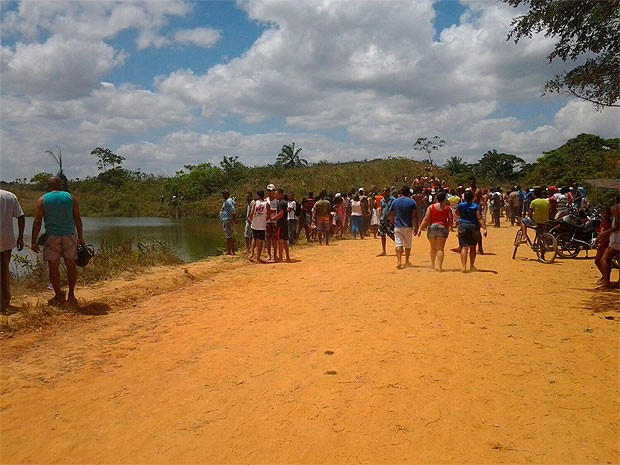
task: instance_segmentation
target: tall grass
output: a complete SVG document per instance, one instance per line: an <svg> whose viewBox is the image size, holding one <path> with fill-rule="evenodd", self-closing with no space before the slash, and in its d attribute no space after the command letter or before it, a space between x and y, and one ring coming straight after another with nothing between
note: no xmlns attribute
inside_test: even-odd
<svg viewBox="0 0 620 465"><path fill-rule="evenodd" d="M124 272L138 272L154 266L183 264L183 261L178 254L168 243L152 240L130 239L113 246L104 241L89 265L78 270L78 284L92 284L118 275ZM46 289L49 283L47 262L43 261L42 254L38 254L34 259L20 256L13 255L13 271L11 290L13 296L35 294ZM25 328L35 328L47 324L59 315L68 311L69 307L61 309L54 308L42 303L34 304L27 303L20 306L10 307L13 313L9 315L0 315L0 333L4 335L12 335L15 331ZM67 284L66 268L61 265L61 285L66 288Z"/></svg>
<svg viewBox="0 0 620 465"><path fill-rule="evenodd" d="M78 274L79 283L90 284L95 283L103 279L113 277L125 271L133 272L143 270L153 266L182 264L183 261L178 254L168 243L154 240L144 240L132 238L112 246L105 239L88 266L81 268ZM14 289L18 292L45 288L48 283L48 272L47 263L42 260L42 253L33 258L13 256L16 271L14 278ZM61 281L62 285L67 285L66 269L61 265Z"/></svg>

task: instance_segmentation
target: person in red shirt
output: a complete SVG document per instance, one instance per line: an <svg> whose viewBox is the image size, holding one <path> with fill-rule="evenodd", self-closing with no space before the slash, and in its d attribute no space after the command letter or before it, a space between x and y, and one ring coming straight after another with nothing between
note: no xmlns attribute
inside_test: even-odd
<svg viewBox="0 0 620 465"><path fill-rule="evenodd" d="M438 271L443 271L444 249L446 241L453 223L453 215L449 204L446 200L446 195L444 191L439 191L435 198L436 202L430 205L427 210L417 235L420 236L423 228L427 227L427 235L430 245L430 255L432 268Z"/></svg>

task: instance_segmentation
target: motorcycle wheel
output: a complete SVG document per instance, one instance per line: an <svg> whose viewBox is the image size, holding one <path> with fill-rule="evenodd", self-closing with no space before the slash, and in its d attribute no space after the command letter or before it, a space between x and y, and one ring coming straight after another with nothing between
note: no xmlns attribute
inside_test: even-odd
<svg viewBox="0 0 620 465"><path fill-rule="evenodd" d="M557 251L560 258L574 258L580 253L581 247L577 245L572 242L570 233L561 233L556 237L557 243Z"/></svg>

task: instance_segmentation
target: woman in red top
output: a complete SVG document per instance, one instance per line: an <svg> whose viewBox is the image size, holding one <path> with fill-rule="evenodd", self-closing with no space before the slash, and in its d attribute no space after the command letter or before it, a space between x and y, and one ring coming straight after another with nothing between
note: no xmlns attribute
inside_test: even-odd
<svg viewBox="0 0 620 465"><path fill-rule="evenodd" d="M432 267L440 272L443 271L444 248L446 240L453 223L453 218L451 209L449 205L446 201L446 195L444 191L441 191L436 195L435 202L428 207L421 225L418 231L418 236L420 236L422 230L427 226L427 237L430 243L430 254Z"/></svg>

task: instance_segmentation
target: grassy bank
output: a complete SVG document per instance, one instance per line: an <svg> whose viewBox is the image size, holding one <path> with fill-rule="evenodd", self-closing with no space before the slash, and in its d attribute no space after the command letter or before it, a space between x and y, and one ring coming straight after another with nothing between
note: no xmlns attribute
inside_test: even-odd
<svg viewBox="0 0 620 465"><path fill-rule="evenodd" d="M17 267L17 274L12 278L11 289L12 295L42 296L41 298L20 306L12 306L8 314L0 315L0 335L9 336L22 329L42 327L59 317L75 310L70 307L57 308L47 305L46 299L50 297L49 292L44 292L49 282L47 264L39 256L34 260L13 255L13 259ZM78 270L78 286L91 285L110 279L124 273L139 273L153 267L167 265L178 265L184 262L167 243L156 241L138 241L129 240L112 247L104 243L89 265ZM67 286L66 269L61 265L61 284L65 290Z"/></svg>

